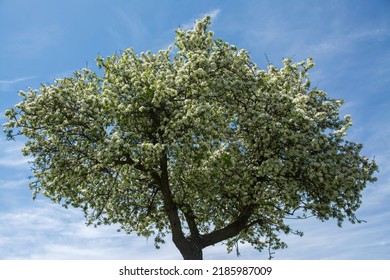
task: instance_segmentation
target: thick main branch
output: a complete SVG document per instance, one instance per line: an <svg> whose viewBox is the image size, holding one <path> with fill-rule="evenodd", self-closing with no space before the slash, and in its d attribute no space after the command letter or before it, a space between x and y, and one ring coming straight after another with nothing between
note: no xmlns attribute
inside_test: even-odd
<svg viewBox="0 0 390 280"><path fill-rule="evenodd" d="M213 245L222 241L233 237L240 233L244 229L248 228L248 221L252 213L252 209L246 209L246 211L242 212L236 219L225 227L214 231L208 234L203 235L198 244L203 248L208 246Z"/></svg>
<svg viewBox="0 0 390 280"><path fill-rule="evenodd" d="M177 243L181 244L186 242L185 236L182 230L181 221L178 213L178 209L176 204L173 200L173 196L169 185L168 168L167 159L167 155L164 153L160 161L161 174L159 183L164 202L164 208L168 218L172 232L172 237L174 242L178 247Z"/></svg>

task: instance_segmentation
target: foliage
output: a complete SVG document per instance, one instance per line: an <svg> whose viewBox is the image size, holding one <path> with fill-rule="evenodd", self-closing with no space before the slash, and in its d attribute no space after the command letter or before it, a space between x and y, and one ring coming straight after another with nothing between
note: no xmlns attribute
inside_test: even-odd
<svg viewBox="0 0 390 280"><path fill-rule="evenodd" d="M260 250L270 247L276 249L286 247L279 237L279 232L294 232L286 222L287 217L303 218L314 216L321 220L336 219L340 226L345 219L354 222L359 221L354 214L361 204L361 193L368 183L376 180L372 175L377 169L376 163L360 155L362 145L345 140L346 132L352 123L350 115L340 118L339 109L343 101L329 98L324 91L311 87L308 72L314 65L312 58L298 64L284 58L281 69L270 65L266 71L260 70L252 61L247 51L215 38L213 32L208 30L210 17L198 21L192 30L177 30L175 46L154 54L150 52L136 54L131 48L105 59L97 57L97 65L104 70L104 76L100 77L89 69L75 72L73 77L56 80L53 85L42 85L40 89L21 93L22 101L5 113L9 120L4 126L9 138L21 133L29 139L23 149L24 155L33 157L33 177L37 179L30 184L35 196L40 193L65 206L81 207L89 224L120 224L123 230L145 236L157 235L156 242L162 242L165 234L171 232L175 243L182 237L195 242L202 248L227 239L229 251L239 242L247 242Z"/></svg>

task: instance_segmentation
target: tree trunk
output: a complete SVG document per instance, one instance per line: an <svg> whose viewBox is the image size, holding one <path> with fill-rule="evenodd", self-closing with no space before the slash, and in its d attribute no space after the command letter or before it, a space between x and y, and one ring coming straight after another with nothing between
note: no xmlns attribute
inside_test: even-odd
<svg viewBox="0 0 390 280"><path fill-rule="evenodd" d="M183 211L190 231L190 236L186 237L182 229L182 223L179 216L178 207L174 201L172 193L170 188L168 174L168 160L167 155L164 151L160 161L161 175L154 173L152 174L159 186L163 197L165 211L167 215L172 233L172 240L182 255L184 260L203 260L203 254L202 249L211 245L213 245L227 239L234 237L247 227L247 223L252 213L252 208L249 206L242 210L241 214L234 220L223 228L219 229L207 234L203 235L200 234L196 224L195 217L191 210Z"/></svg>
<svg viewBox="0 0 390 280"><path fill-rule="evenodd" d="M173 196L171 192L169 184L167 156L164 152L160 162L161 174L160 178L156 173L155 177L160 186L164 201L164 205L165 211L169 220L172 233L172 239L174 243L179 250L182 255L184 260L202 260L203 258L202 249L194 239L186 238L182 230L180 218L178 214L178 210L177 206L173 200Z"/></svg>
<svg viewBox="0 0 390 280"><path fill-rule="evenodd" d="M201 248L197 246L197 244L193 242L187 240L185 243L181 244L177 244L177 242L175 242L176 247L178 248L184 260L203 260L203 253Z"/></svg>

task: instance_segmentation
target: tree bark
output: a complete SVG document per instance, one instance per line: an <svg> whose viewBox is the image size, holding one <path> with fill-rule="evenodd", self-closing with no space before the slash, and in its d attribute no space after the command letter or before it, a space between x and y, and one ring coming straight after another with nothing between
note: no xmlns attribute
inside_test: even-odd
<svg viewBox="0 0 390 280"><path fill-rule="evenodd" d="M184 238L186 239L180 241L174 240L173 240L175 245L179 250L184 260L203 260L203 252L201 247L194 241L188 238Z"/></svg>
<svg viewBox="0 0 390 280"><path fill-rule="evenodd" d="M179 215L179 210L173 198L169 183L167 156L164 152L160 162L161 176L155 175L159 180L160 189L162 193L164 201L164 206L170 225L172 233L172 241L178 249L183 257L184 260L203 260L203 248L210 246L235 236L243 230L247 228L249 219L252 213L252 208L248 207L233 221L225 227L204 235L200 234L196 225L195 219L191 211L184 213L190 230L190 236L186 237L182 229L182 224Z"/></svg>
<svg viewBox="0 0 390 280"><path fill-rule="evenodd" d="M200 242L201 247L204 248L218 243L224 240L231 238L235 236L248 227L248 221L252 213L252 209L249 207L244 211L232 222L223 228L213 231L208 234L202 235Z"/></svg>
<svg viewBox="0 0 390 280"><path fill-rule="evenodd" d="M182 229L181 222L178 211L178 208L176 204L173 200L173 196L170 189L169 182L167 161L167 157L165 152L160 161L161 175L159 182L160 188L163 196L164 202L164 206L170 225L172 233L172 240L173 242L180 252L185 260L202 260L203 256L202 249L197 243L196 241L185 237L184 233Z"/></svg>

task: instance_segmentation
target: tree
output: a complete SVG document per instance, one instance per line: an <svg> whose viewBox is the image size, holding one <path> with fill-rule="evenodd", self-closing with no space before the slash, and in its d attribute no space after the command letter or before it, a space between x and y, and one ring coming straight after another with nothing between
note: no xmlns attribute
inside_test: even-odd
<svg viewBox="0 0 390 280"><path fill-rule="evenodd" d="M156 248L163 242L167 233L171 233L173 242L185 259L202 259L202 248L224 241L230 251L240 242L247 242L259 250L284 248L286 244L280 238L281 233L301 233L292 229L286 222L286 218L302 219L313 216L321 220L337 219L339 226L346 219L353 223L361 221L354 215L361 203L361 193L368 183L375 181L376 164L360 154L362 145L345 140L346 132L351 123L351 116L339 117L339 111L342 101L329 98L325 92L311 86L307 71L314 66L312 59L297 63L285 58L281 68L270 65L266 71L261 70L252 62L248 52L214 37L213 31L209 31L210 17L197 21L192 30L176 30L175 48L170 47L155 54L148 52L137 55L131 48L105 59L97 57L97 65L105 71L102 78L88 68L75 72L73 77L56 80L54 84L41 86L40 90L21 91L22 101L5 113L9 120L4 126L10 140L18 133L29 138L23 149L24 155L33 157L32 168L34 180L30 184L34 197L39 193L66 207L70 206L82 208L88 224L117 224L127 233L136 232L144 237L155 236Z"/></svg>

